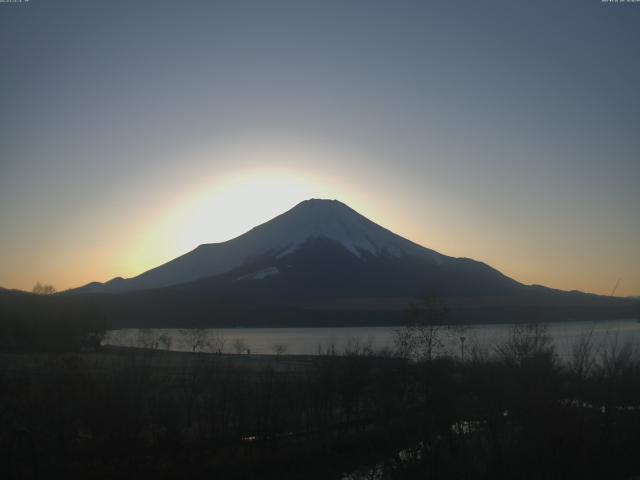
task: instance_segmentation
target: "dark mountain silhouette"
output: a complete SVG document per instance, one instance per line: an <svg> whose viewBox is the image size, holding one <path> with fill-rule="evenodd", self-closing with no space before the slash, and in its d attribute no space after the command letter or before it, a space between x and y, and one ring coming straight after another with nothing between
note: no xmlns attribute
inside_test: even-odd
<svg viewBox="0 0 640 480"><path fill-rule="evenodd" d="M349 255L354 260L365 260L372 257L417 258L430 261L435 266L452 259L407 240L372 222L341 202L314 199L302 202L290 210L236 238L222 243L201 245L192 251L173 260L130 279L115 278L105 283L94 282L78 289L75 293L100 292L121 292L163 287L185 283L263 264L265 259L283 259L318 240L326 240L334 243L342 250L341 255ZM257 280L279 272L273 270L249 272Z"/></svg>
<svg viewBox="0 0 640 480"><path fill-rule="evenodd" d="M105 283L94 282L75 290L71 293L119 293L180 286L198 291L216 292L230 299L271 301L316 300L357 297L416 297L428 290L442 296L511 295L522 291L523 286L483 263L469 259L448 257L409 241L370 221L341 202L325 200L308 200L279 216L228 242L202 245L189 253L131 279L116 278Z"/></svg>
<svg viewBox="0 0 640 480"><path fill-rule="evenodd" d="M446 299L454 318L464 321L514 321L531 319L606 318L629 316L635 301L555 290L540 286L525 286L485 264L471 259L449 257L411 242L372 222L342 203L334 200L307 200L287 212L228 242L202 245L190 252L131 279L116 278L105 283L95 282L65 293L66 296L90 298L107 310L109 319L123 325L182 325L189 324L258 325L374 324L405 321L408 303L428 294Z"/></svg>

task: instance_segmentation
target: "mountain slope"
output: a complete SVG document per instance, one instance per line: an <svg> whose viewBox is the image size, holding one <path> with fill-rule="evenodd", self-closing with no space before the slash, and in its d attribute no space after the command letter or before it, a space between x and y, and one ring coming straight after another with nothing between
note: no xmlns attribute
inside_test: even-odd
<svg viewBox="0 0 640 480"><path fill-rule="evenodd" d="M443 296L510 295L520 291L524 286L486 265L472 260L443 257L435 262L431 256L420 253L395 256L385 252L376 255L370 252L362 252L358 257L335 240L320 236L308 240L291 252L281 255L265 255L226 273L171 287L177 289L215 293L228 299L247 300L266 302L284 302L352 298L385 298L394 297L417 298L428 292Z"/></svg>
<svg viewBox="0 0 640 480"><path fill-rule="evenodd" d="M98 292L122 292L176 285L224 273L267 256L282 257L297 250L309 240L324 238L334 241L358 259L364 255L387 255L395 257L412 256L427 258L434 264L442 263L446 257L403 238L369 220L344 204L335 200L314 200L303 201L290 210L236 238L222 243L201 245L192 251L160 266L127 280L117 278L105 283L94 282L76 290L77 293Z"/></svg>
<svg viewBox="0 0 640 480"><path fill-rule="evenodd" d="M476 322L523 321L527 319L610 318L628 318L637 312L638 302L573 292L563 292L539 286L525 286L483 263L471 259L449 257L411 242L372 222L340 202L325 200L308 200L277 217L230 241L203 245L184 255L131 279L117 278L105 283L93 283L66 293L70 297L86 298L100 306L113 326L178 326L193 325L243 326L307 326L392 324L406 321L407 305L426 294L441 296L450 308L452 321Z"/></svg>

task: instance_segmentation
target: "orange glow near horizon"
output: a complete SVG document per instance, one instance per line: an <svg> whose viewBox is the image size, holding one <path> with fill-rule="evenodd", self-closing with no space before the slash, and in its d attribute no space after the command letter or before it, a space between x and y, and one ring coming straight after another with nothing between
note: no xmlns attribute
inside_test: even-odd
<svg viewBox="0 0 640 480"><path fill-rule="evenodd" d="M315 2L312 9L295 2L192 2L187 9L179 2L99 2L100 9L79 1L1 2L0 30L15 41L0 51L0 92L6 93L0 103L0 287L29 290L39 281L62 290L115 277L134 277L205 244L229 240L310 198L336 199L398 235L446 255L480 260L519 282L609 295L620 278L617 296L640 296L640 175L638 123L640 61L637 24L640 12L591 2L542 2L534 8L518 1L498 14L482 2L468 2L461 13L449 2L410 2L400 8L389 2Z"/></svg>
<svg viewBox="0 0 640 480"><path fill-rule="evenodd" d="M353 152L327 150L319 155L317 146L289 148L259 145L253 148L231 149L203 153L198 165L206 165L211 155L225 159L227 167L215 174L199 168L181 190L172 183L173 190L157 188L150 192L139 192L140 203L130 202L130 211L123 217L79 219L64 226L69 232L68 236L52 239L50 249L36 252L27 265L7 256L3 261L13 267L14 274L2 277L5 287L30 290L36 281L52 283L60 290L79 286L92 281L105 281L116 276L132 277L190 251L201 244L230 240L288 210L301 201L311 198L338 199L373 221L417 243L449 256L463 256L482 261L525 284L536 283L567 290L575 289L608 295L618 277L623 277L617 295L637 295L640 291L640 277L625 278L616 272L616 264L596 278L585 275L581 256L573 249L553 249L532 236L523 240L499 225L480 228L472 206L463 206L441 198L446 192L423 192L418 187L390 185L387 178L379 178L372 174L364 181L356 171L341 167L347 157L351 160L356 156ZM417 194L426 195L428 200L414 201ZM308 165L327 165L322 171Z"/></svg>

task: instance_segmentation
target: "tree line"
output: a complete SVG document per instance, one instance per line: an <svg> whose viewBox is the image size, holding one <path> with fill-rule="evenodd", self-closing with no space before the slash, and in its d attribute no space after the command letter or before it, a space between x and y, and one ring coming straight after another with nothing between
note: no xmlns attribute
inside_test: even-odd
<svg viewBox="0 0 640 480"><path fill-rule="evenodd" d="M351 342L340 355L330 351L311 357L262 357L170 352L158 350L63 354L45 353L22 356L4 353L0 377L0 449L6 452L6 469L17 478L37 467L42 474L70 477L90 474L94 478L182 478L206 475L221 478L343 478L346 471L352 479L367 478L627 478L640 471L638 452L640 433L640 361L637 346L612 341L605 350L596 351L588 335L576 344L569 363L560 363L544 324L517 325L508 339L491 350L470 349L465 356L430 355L427 350L410 361L395 351L376 352L365 343Z"/></svg>

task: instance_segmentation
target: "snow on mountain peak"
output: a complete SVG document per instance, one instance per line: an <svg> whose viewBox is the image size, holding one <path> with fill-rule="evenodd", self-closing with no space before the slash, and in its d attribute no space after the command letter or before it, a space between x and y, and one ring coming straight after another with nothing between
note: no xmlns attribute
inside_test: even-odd
<svg viewBox="0 0 640 480"><path fill-rule="evenodd" d="M339 201L335 200L309 199L300 203L288 211L232 240L220 243L201 245L190 252L133 278L99 286L100 291L120 291L160 287L183 283L227 272L261 256L271 254L281 257L297 249L309 240L325 238L336 242L360 258L363 254L400 256L405 255L427 255L436 263L442 263L444 256L416 244L374 223ZM270 275L278 272L267 269L256 273Z"/></svg>
<svg viewBox="0 0 640 480"><path fill-rule="evenodd" d="M279 255L284 255L294 250L307 240L322 237L335 241L357 256L361 256L364 251L374 255L385 253L396 256L424 252L426 249L403 238L376 224L341 202L334 200L311 199L300 203L290 210L268 222L255 228L246 235L254 233L265 237L266 243L289 247ZM439 255L434 253L434 260L439 260Z"/></svg>

